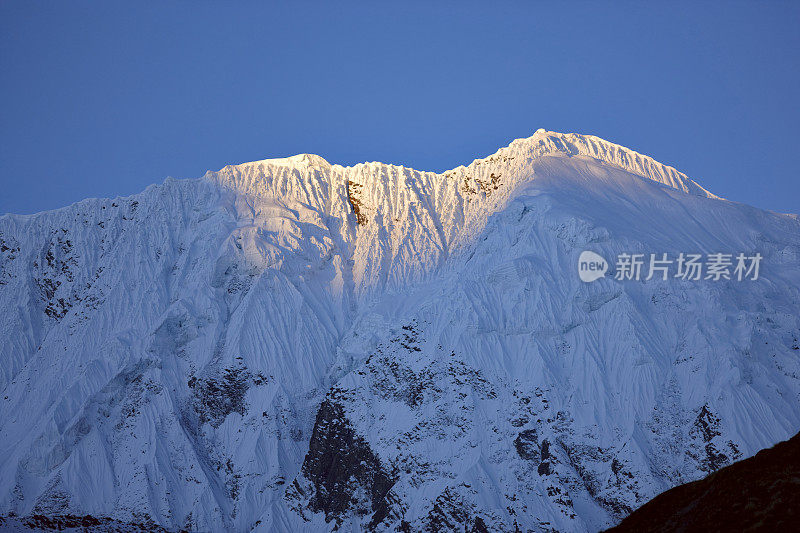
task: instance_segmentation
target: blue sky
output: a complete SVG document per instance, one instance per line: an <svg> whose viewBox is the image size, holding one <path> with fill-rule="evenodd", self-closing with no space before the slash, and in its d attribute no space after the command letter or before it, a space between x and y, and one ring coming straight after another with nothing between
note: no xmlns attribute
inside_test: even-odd
<svg viewBox="0 0 800 533"><path fill-rule="evenodd" d="M783 212L800 212L800 182L797 165L800 116L800 2L696 2L634 3L588 2L386 3L371 3L47 2L5 1L0 4L0 212L28 213L58 207L86 198L133 194L166 177L195 177L228 164L311 151L342 165L374 160L439 171L472 161L538 129L596 134L677 167L719 196Z"/></svg>

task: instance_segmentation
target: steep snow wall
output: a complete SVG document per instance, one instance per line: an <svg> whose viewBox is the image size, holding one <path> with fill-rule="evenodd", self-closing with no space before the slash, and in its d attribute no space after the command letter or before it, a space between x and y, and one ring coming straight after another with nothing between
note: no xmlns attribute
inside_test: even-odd
<svg viewBox="0 0 800 533"><path fill-rule="evenodd" d="M719 199L671 167L594 137L540 131L486 158L438 175L374 162L344 168L309 154L231 166L197 180L169 180L128 198L86 200L62 209L29 216L3 215L0 224L0 513L40 514L66 524L87 513L104 523L159 525L170 530L421 530L454 529L587 531L607 527L669 487L704 475L798 432L800 390L800 223L795 219ZM762 253L762 278L751 282L670 279L628 282L605 278L587 285L576 277L577 256L588 248L611 260L619 253Z"/></svg>

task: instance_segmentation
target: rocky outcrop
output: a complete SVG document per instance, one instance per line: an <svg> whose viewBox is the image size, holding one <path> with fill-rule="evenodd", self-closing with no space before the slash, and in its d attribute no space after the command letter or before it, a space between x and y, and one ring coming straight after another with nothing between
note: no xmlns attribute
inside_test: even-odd
<svg viewBox="0 0 800 533"><path fill-rule="evenodd" d="M324 513L325 521L340 524L346 516L351 515L368 517L367 524L372 529L385 520L390 512L392 503L390 493L397 476L389 471L371 449L367 441L355 432L347 418L343 406L334 400L327 399L322 402L317 414L307 453L302 466L302 478L295 480L287 495L290 500L298 500L311 511Z"/></svg>

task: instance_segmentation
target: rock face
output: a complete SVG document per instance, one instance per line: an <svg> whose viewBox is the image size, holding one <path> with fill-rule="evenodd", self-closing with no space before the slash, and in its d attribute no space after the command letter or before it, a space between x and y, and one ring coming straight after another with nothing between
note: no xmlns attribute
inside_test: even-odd
<svg viewBox="0 0 800 533"><path fill-rule="evenodd" d="M789 440L762 451L750 458L726 467L701 480L676 487L658 496L633 513L610 531L621 533L627 531L673 532L682 531L795 531L800 520L800 433Z"/></svg>
<svg viewBox="0 0 800 533"><path fill-rule="evenodd" d="M35 216L0 216L0 514L20 523L35 515L50 520L100 520L101 524L149 524L169 530L286 531L355 530L594 531L611 526L664 490L702 477L794 434L800 429L800 221L718 198L669 166L595 137L539 131L483 159L438 175L374 162L343 168L310 154L227 167L196 180L169 180L130 198L94 199ZM761 253L760 279L619 281L611 275L586 284L577 275L577 257L588 248L612 262L619 253Z"/></svg>
<svg viewBox="0 0 800 533"><path fill-rule="evenodd" d="M324 513L326 522L341 524L342 520L352 513L362 516L371 515L370 528L380 524L386 516L389 508L388 496L396 478L386 471L363 437L355 433L344 413L342 405L326 399L322 403L319 409L309 445L309 449L302 466L302 477L295 480L288 494L290 500L308 500L306 507L312 512ZM300 483L300 479L306 482L303 487Z"/></svg>

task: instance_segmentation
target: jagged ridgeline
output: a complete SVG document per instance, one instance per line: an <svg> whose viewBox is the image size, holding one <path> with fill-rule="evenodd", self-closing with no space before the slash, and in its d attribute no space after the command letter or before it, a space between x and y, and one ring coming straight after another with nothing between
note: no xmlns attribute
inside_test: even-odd
<svg viewBox="0 0 800 533"><path fill-rule="evenodd" d="M0 216L0 514L15 527L155 528L209 531L443 531L595 531L612 525L663 491L696 479L785 439L800 430L800 223L794 218L719 199L675 169L597 137L539 131L483 159L438 175L374 162L343 168L312 154L234 165L193 180L168 180L129 198L87 200L52 212ZM577 277L577 256L589 249L610 261L620 253L760 253L763 257L760 279L617 281L611 275L586 284Z"/></svg>

